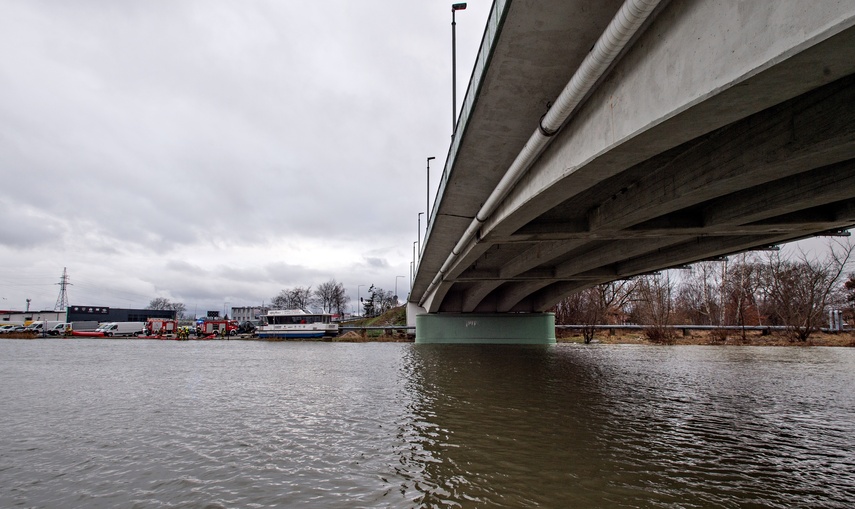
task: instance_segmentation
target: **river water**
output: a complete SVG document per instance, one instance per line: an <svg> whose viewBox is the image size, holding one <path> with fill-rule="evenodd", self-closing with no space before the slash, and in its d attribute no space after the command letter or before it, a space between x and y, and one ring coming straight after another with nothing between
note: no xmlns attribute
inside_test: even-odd
<svg viewBox="0 0 855 509"><path fill-rule="evenodd" d="M782 507L853 507L855 503L855 348L658 347L561 344L541 347L219 341L106 340L82 339L0 340L0 507L130 507L134 508L307 507Z"/></svg>

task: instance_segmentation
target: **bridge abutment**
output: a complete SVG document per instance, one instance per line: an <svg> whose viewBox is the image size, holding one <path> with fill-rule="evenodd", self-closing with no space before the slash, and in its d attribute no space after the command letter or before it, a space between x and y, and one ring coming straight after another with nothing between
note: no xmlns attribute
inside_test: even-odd
<svg viewBox="0 0 855 509"><path fill-rule="evenodd" d="M416 335L416 343L423 344L434 343L459 344L552 344L556 342L555 333L555 317L553 313L520 313L492 314L476 313L454 314L425 314L415 315Z"/></svg>

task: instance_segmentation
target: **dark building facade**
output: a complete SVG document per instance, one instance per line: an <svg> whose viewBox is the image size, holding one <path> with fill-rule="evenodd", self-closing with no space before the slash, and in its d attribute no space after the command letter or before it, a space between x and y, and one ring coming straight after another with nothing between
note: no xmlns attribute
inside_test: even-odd
<svg viewBox="0 0 855 509"><path fill-rule="evenodd" d="M172 310L134 309L113 308L102 306L68 306L66 322L85 321L112 322L143 322L151 318L175 319L176 312Z"/></svg>

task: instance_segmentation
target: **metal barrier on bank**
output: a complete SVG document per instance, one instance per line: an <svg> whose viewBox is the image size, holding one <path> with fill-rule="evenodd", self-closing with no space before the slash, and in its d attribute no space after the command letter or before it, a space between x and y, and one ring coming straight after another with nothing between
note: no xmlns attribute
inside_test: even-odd
<svg viewBox="0 0 855 509"><path fill-rule="evenodd" d="M406 331L414 334L416 327L414 326L343 326L339 327L340 334L352 331L358 332L375 330L386 331L390 334L396 331Z"/></svg>
<svg viewBox="0 0 855 509"><path fill-rule="evenodd" d="M703 331L723 330L726 331L760 331L764 336L774 331L783 332L794 329L792 327L784 326L761 325L751 326L729 325L666 325L660 327L675 330L681 330L685 336L688 331L694 330ZM565 325L555 325L556 329L562 329L579 330L592 328L598 330L609 330L610 332L616 330L643 330L652 328L657 326L633 324L611 325L590 325L569 324ZM836 327L822 327L817 330L828 333L847 332L851 329L847 327L839 325Z"/></svg>
<svg viewBox="0 0 855 509"><path fill-rule="evenodd" d="M689 331L711 331L715 330L738 331L760 331L764 336L774 331L783 332L793 329L786 326L758 325L752 326L726 325L721 326L715 325L668 325L663 328L683 331L684 336ZM636 330L641 331L653 327L648 325L631 324L607 325L559 324L555 326L556 329L573 330L580 330L588 328L611 331L620 330ZM397 331L402 331L408 334L415 334L416 326L344 326L339 328L340 335L351 331L357 332L380 331L390 335ZM818 328L822 332L828 333L847 332L851 329L842 324L835 327L826 327Z"/></svg>

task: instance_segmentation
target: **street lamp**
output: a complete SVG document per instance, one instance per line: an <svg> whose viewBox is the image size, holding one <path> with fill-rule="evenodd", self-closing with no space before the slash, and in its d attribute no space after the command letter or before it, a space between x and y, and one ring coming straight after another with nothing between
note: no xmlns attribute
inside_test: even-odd
<svg viewBox="0 0 855 509"><path fill-rule="evenodd" d="M418 215L418 234L417 238L418 248L419 254L421 251L420 244L421 232L420 221L421 215L426 214L423 212L419 212Z"/></svg>
<svg viewBox="0 0 855 509"><path fill-rule="evenodd" d="M453 112L452 138L456 131L457 118L456 109L456 27L455 14L457 10L462 10L466 9L467 3L457 3L452 5L452 57L453 79L453 92L452 94Z"/></svg>
<svg viewBox="0 0 855 509"><path fill-rule="evenodd" d="M358 308L361 304L360 294L359 290L361 287L368 286L363 284L364 285L358 285L357 289L358 293L357 306L357 311L358 309ZM358 316L362 317L362 315L361 311Z"/></svg>
<svg viewBox="0 0 855 509"><path fill-rule="evenodd" d="M417 242L413 242L413 259L414 271L417 267L416 260L416 246Z"/></svg>
<svg viewBox="0 0 855 509"><path fill-rule="evenodd" d="M429 199L430 189L429 179L430 161L436 158L434 157L428 157L427 160L427 199L426 208L427 214L426 221L427 219L426 230L430 220L430 207L429 203L430 201Z"/></svg>

